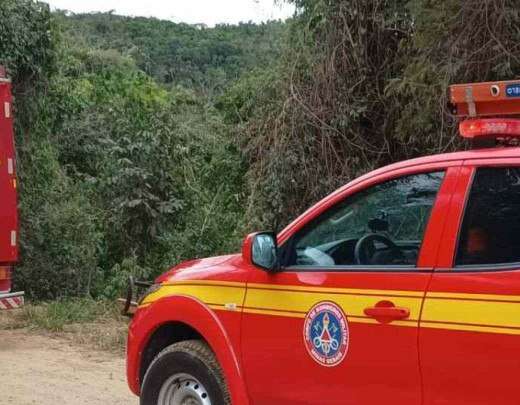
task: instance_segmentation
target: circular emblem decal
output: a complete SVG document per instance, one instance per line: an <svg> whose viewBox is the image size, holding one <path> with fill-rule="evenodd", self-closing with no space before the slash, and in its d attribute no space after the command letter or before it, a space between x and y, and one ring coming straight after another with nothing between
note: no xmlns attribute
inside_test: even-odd
<svg viewBox="0 0 520 405"><path fill-rule="evenodd" d="M332 302L320 302L310 309L305 319L304 328L304 339L307 350L313 359L323 366L332 367L338 365L345 357L347 353L349 344L349 333L347 319L341 308L336 304Z"/></svg>

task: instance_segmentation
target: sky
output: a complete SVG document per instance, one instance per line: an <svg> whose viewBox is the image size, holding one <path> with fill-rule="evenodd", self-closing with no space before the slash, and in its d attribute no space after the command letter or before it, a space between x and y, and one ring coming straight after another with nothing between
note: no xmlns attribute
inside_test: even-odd
<svg viewBox="0 0 520 405"><path fill-rule="evenodd" d="M250 21L259 22L271 19L284 19L291 16L294 11L294 7L286 4L282 5L275 5L273 0L44 0L54 9L68 10L77 13L114 10L115 14L138 16L153 17L192 24L203 23L210 26L220 23L228 23L233 24Z"/></svg>

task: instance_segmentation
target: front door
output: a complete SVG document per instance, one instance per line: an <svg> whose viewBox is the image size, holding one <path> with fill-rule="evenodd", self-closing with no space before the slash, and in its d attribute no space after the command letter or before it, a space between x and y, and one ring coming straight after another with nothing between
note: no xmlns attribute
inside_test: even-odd
<svg viewBox="0 0 520 405"><path fill-rule="evenodd" d="M246 382L252 403L256 405L299 404L376 404L387 403L420 405L421 401L421 383L418 360L418 323L423 299L435 260L437 246L436 231L450 194L448 175L441 168L432 172L414 173L412 168L408 173L393 176L346 191L339 202L317 214L282 243L283 270L275 275L258 270L252 272L248 283L242 322L242 355Z"/></svg>
<svg viewBox="0 0 520 405"><path fill-rule="evenodd" d="M520 161L516 159L488 161L467 162L461 172L460 181L453 199L452 208L439 256L439 267L435 272L425 300L420 329L420 354L424 384L424 405L457 405L461 404L484 405L494 404L512 405L520 403L520 387L517 381L520 370Z"/></svg>

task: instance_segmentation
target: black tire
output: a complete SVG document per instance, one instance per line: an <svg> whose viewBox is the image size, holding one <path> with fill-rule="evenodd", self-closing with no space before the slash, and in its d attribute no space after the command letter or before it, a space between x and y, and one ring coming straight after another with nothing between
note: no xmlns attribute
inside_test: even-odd
<svg viewBox="0 0 520 405"><path fill-rule="evenodd" d="M231 403L229 394L221 368L216 359L214 354L207 344L199 340L190 340L177 343L167 347L158 354L152 362L145 374L142 385L140 400L140 405L157 405L160 391L164 383L171 377L179 373L186 373L194 377L205 387L211 401L211 405L230 405Z"/></svg>

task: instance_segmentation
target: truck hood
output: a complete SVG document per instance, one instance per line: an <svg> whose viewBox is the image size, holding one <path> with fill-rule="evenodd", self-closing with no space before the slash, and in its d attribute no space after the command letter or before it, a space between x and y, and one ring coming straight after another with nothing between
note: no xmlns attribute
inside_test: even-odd
<svg viewBox="0 0 520 405"><path fill-rule="evenodd" d="M183 262L159 276L155 281L157 283L171 282L189 280L221 280L227 278L234 269L236 269L236 263L242 259L240 254L229 255L191 260Z"/></svg>

